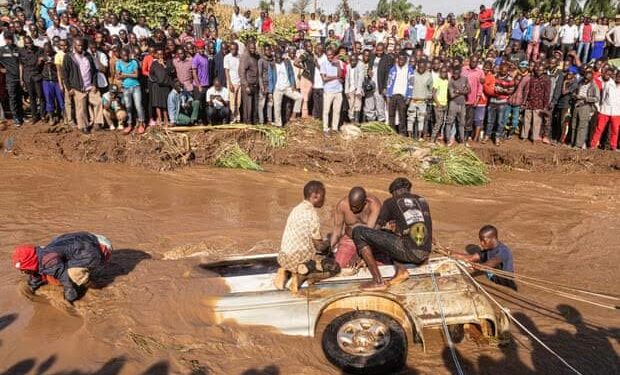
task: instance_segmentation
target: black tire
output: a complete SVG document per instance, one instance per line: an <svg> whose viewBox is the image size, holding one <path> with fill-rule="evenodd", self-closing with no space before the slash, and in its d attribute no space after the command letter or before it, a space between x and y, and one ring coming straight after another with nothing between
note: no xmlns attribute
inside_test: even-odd
<svg viewBox="0 0 620 375"><path fill-rule="evenodd" d="M448 326L448 330L451 339L454 344L458 344L462 342L463 342L465 336L464 325L460 324L455 324L457 325L450 325Z"/></svg>
<svg viewBox="0 0 620 375"><path fill-rule="evenodd" d="M406 364L407 350L407 340L405 332L401 325L397 321L385 314L373 311L362 310L349 312L339 316L330 322L325 329L322 336L322 347L325 355L331 363L348 373L361 374L388 374L399 370ZM350 354L342 349L339 345L337 339L338 332L343 325L353 320L363 318L376 320L384 324L389 331L390 339L386 346L376 353L367 356Z"/></svg>

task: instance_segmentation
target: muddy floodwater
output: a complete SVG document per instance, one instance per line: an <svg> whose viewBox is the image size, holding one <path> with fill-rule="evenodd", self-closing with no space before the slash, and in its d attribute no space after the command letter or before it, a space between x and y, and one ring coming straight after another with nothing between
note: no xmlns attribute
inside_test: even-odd
<svg viewBox="0 0 620 375"><path fill-rule="evenodd" d="M197 265L226 256L272 252L277 248L288 212L301 200L301 188L308 179L319 178L327 184L327 202L321 213L323 232L330 230L332 205L358 183L385 200L391 176L326 177L296 169L273 168L263 173L203 168L191 168L169 173L149 172L124 166L15 160L0 160L0 370L13 374L190 374L340 374L324 358L319 344L313 339L280 335L269 328L214 324L204 302L226 291L223 286L207 278ZM616 295L620 285L620 173L588 174L512 172L492 172L492 183L482 187L441 186L414 180L414 191L429 199L436 239L443 245L459 248L476 241L477 229L490 222L499 227L501 239L514 251L516 272ZM490 291L534 333L583 374L620 374L619 353L620 312L553 296L522 285L519 294ZM24 241L45 244L57 233L86 230L107 235L116 246L111 267L98 281L98 289L92 289L70 310L62 305L61 290L47 287L31 301L22 294L23 277L11 267L10 256L13 246ZM469 341L457 346L460 362L466 374L570 374L563 364L513 325L513 342L503 347L481 346ZM455 372L451 357L439 339L424 350L418 347L409 347L408 368L402 374L446 374Z"/></svg>

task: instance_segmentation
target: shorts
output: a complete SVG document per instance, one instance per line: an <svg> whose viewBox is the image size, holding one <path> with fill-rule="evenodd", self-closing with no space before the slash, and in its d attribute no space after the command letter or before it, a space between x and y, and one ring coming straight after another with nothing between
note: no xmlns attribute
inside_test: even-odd
<svg viewBox="0 0 620 375"><path fill-rule="evenodd" d="M421 264L427 260L430 252L416 247L414 243L407 237L402 237L387 231L372 229L367 227L359 226L353 229L353 240L358 250L362 249L367 246L371 248L374 254L379 251L385 252L395 261L406 263Z"/></svg>
<svg viewBox="0 0 620 375"><path fill-rule="evenodd" d="M354 266L358 259L356 247L354 242L349 236L345 234L340 239L337 246L337 251L335 254L335 260L341 268L346 268Z"/></svg>

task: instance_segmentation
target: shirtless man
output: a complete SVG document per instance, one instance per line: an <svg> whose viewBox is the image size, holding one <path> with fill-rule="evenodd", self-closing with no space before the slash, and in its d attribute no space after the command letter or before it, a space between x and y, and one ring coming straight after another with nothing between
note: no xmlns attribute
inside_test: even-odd
<svg viewBox="0 0 620 375"><path fill-rule="evenodd" d="M373 195L367 195L364 188L358 186L351 189L347 197L343 198L336 204L334 212L334 226L330 243L332 250L337 248L335 259L341 268L353 267L357 261L356 248L352 238L352 234L353 228L360 225L374 228L381 209L381 201Z"/></svg>

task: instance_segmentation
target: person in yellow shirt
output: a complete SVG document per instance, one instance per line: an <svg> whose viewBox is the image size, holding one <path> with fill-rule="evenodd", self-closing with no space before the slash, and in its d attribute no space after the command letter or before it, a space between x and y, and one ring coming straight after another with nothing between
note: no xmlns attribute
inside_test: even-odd
<svg viewBox="0 0 620 375"><path fill-rule="evenodd" d="M448 75L448 68L444 66L440 70L440 74L439 78L433 81L433 96L434 108L435 122L432 129L431 141L436 142L443 128L448 102L448 86L449 82Z"/></svg>

